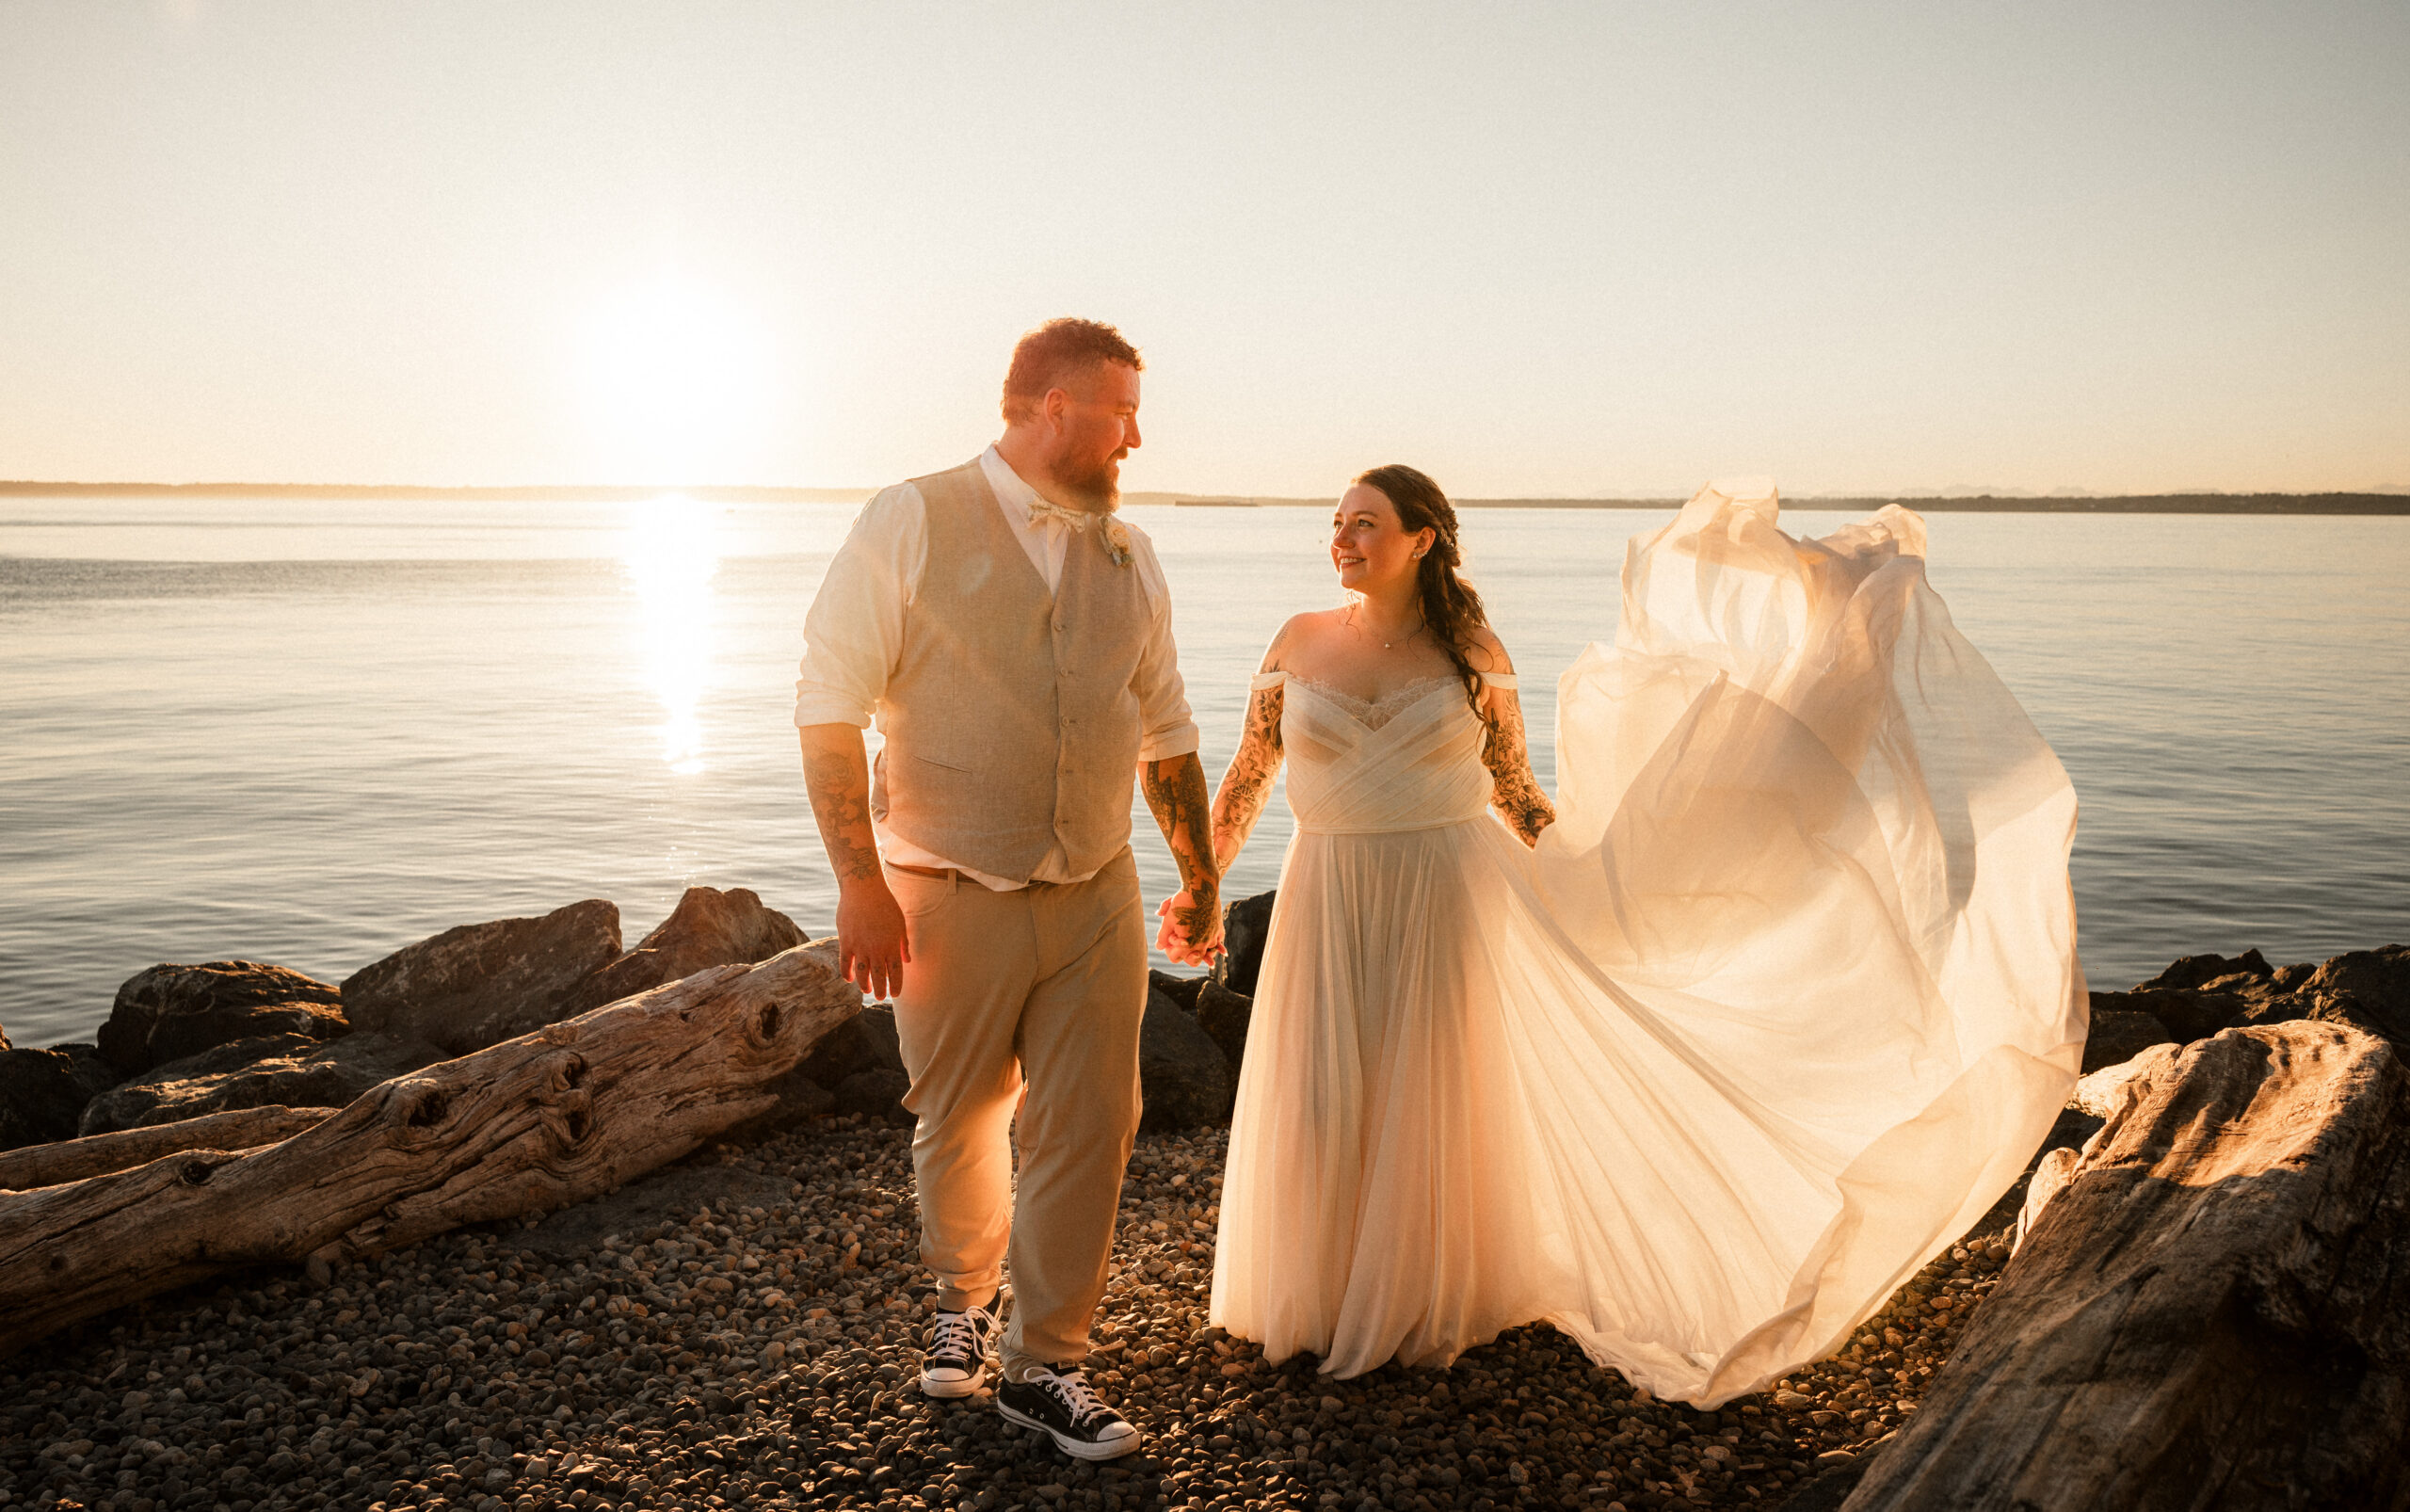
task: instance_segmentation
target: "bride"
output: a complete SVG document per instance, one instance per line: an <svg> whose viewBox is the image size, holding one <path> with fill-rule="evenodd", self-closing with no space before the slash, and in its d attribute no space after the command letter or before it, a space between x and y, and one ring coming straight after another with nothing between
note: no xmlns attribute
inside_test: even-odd
<svg viewBox="0 0 2410 1512"><path fill-rule="evenodd" d="M1781 534L1771 487L1701 491L1668 526L1630 545L1616 644L1590 647L1560 680L1555 804L1532 777L1511 661L1462 579L1455 513L1429 477L1395 465L1364 473L1339 501L1330 553L1348 603L1288 621L1254 678L1242 744L1214 803L1216 857L1225 871L1257 820L1283 758L1296 825L1274 909L1230 1132L1211 1319L1278 1359L1307 1350L1342 1377L1387 1362L1443 1364L1510 1327L1543 1319L1657 1395L1715 1407L1830 1350L2010 1185L2070 1092L2087 1021L2066 868L2076 801L2055 756L1924 582L1922 521L1895 507L1819 541Z"/></svg>

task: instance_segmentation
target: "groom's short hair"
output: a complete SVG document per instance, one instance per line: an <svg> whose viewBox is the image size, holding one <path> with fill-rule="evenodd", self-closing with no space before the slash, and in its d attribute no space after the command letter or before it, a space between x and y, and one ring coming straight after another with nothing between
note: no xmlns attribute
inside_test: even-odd
<svg viewBox="0 0 2410 1512"><path fill-rule="evenodd" d="M1008 425L1031 419L1045 394L1094 367L1110 362L1143 371L1141 354L1111 325L1072 316L1052 319L1023 335L1016 346L1003 390L1002 413Z"/></svg>

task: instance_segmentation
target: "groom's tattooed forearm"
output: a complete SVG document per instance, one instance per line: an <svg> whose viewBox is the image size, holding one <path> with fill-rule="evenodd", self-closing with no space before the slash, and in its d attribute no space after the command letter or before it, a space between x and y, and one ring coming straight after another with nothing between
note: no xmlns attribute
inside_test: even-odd
<svg viewBox="0 0 2410 1512"><path fill-rule="evenodd" d="M879 875L879 863L869 818L866 761L849 753L807 750L804 764L809 796L831 867L840 879L866 879Z"/></svg>
<svg viewBox="0 0 2410 1512"><path fill-rule="evenodd" d="M1214 863L1211 828L1211 807L1201 763L1192 754L1142 764L1142 788L1179 868L1182 884L1192 902L1177 921L1185 938L1193 941L1209 940L1218 917L1218 867Z"/></svg>
<svg viewBox="0 0 2410 1512"><path fill-rule="evenodd" d="M1535 844L1538 834L1556 820L1554 810L1531 771L1520 704L1510 691L1494 694L1492 732L1486 744L1485 763L1493 776L1492 807L1527 845Z"/></svg>
<svg viewBox="0 0 2410 1512"><path fill-rule="evenodd" d="M1284 690L1277 685L1252 694L1241 744L1226 772L1213 805L1212 843L1218 867L1227 872L1267 803L1282 757L1280 727Z"/></svg>

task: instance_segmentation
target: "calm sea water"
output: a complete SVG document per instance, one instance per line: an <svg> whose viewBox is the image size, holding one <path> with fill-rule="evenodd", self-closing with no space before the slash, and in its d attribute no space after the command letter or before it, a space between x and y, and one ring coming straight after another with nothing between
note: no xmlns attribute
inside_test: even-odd
<svg viewBox="0 0 2410 1512"><path fill-rule="evenodd" d="M0 499L0 1021L19 1045L89 1037L121 979L151 963L246 956L335 978L437 929L602 895L618 901L632 942L692 883L751 887L814 934L831 927L834 888L810 823L788 713L803 614L851 507L563 504L449 506L290 500ZM2086 966L2097 986L2127 986L2180 954L2257 945L2282 962L2410 938L2410 520L1941 514L1931 519L1931 578L2059 750L2083 800L2075 875ZM1234 745L1248 671L1282 618L1335 600L1316 510L1135 508L1172 580L1185 672L1215 776ZM1552 680L1586 640L1612 633L1623 541L1662 514L1588 510L1469 513L1471 569L1524 675L1541 776L1551 776ZM1232 897L1272 886L1288 824L1277 803L1229 883ZM1174 880L1142 808L1140 856L1150 905ZM1791 511L1787 528L1819 535L1842 517Z"/></svg>

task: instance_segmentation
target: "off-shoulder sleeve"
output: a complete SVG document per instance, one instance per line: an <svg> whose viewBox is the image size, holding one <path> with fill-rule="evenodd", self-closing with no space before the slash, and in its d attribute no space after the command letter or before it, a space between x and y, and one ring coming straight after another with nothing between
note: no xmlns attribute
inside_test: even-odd
<svg viewBox="0 0 2410 1512"><path fill-rule="evenodd" d="M1500 673L1485 672L1479 675L1486 686L1512 692L1518 688L1518 682L1517 675L1512 673Z"/></svg>
<svg viewBox="0 0 2410 1512"><path fill-rule="evenodd" d="M1258 692L1282 686L1287 677L1285 670L1276 668L1255 674L1250 680L1250 692Z"/></svg>

